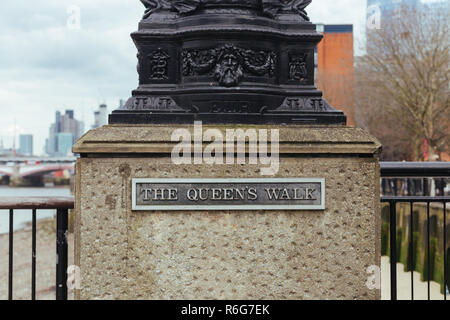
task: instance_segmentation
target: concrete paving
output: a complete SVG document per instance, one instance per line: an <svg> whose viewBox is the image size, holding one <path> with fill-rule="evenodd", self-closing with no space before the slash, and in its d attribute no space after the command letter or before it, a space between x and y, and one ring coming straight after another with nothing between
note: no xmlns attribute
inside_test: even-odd
<svg viewBox="0 0 450 320"><path fill-rule="evenodd" d="M404 272L404 264L397 263L397 294L399 300L411 300L411 272ZM390 263L388 257L382 257L381 262L381 282L382 300L390 300ZM413 274L414 286L414 300L428 300L428 295L427 283L420 280L420 273L415 271ZM430 296L431 300L444 300L444 295L440 293L440 287L437 282L431 281L430 286ZM450 296L448 294L446 298L450 300Z"/></svg>

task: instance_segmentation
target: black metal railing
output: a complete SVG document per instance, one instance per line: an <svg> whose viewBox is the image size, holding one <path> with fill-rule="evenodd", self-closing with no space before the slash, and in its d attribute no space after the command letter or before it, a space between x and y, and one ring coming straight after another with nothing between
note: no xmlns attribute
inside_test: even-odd
<svg viewBox="0 0 450 320"><path fill-rule="evenodd" d="M0 197L0 210L9 210L9 256L8 279L8 299L12 301L13 297L14 255L14 210L32 209L32 241L31 264L31 299L36 300L36 226L37 210L49 209L56 210L56 254L57 259L56 264L56 300L67 300L67 278L68 256L68 246L67 242L68 228L68 221L69 209L74 209L74 201L73 197L34 197L22 198Z"/></svg>
<svg viewBox="0 0 450 320"><path fill-rule="evenodd" d="M421 188L421 195L411 194L404 196L398 194L398 188L395 188L395 195L382 195L382 202L389 204L389 222L390 270L391 300L397 300L397 263L398 259L397 244L397 204L401 203L405 203L409 204L409 240L408 249L410 253L408 262L410 266L411 278L411 299L414 300L414 280L415 262L414 233L413 229L414 223L414 204L419 203L426 203L426 262L427 297L430 301L431 295L430 283L431 281L431 259L430 236L430 204L442 204L443 208L443 274L444 300L447 300L447 292L449 285L448 273L447 230L447 214L446 205L450 200L450 196L445 196L443 187L440 192L441 196L430 196L429 179L444 178L450 177L450 162L423 162L419 163L403 162L381 162L381 177L385 179L394 179L394 186L397 179L412 178L421 178L423 183L423 188ZM412 192L409 188L407 192Z"/></svg>

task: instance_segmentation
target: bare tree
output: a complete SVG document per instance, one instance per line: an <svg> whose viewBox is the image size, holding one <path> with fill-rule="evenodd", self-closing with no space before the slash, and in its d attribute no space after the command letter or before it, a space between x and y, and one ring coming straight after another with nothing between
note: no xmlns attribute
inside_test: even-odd
<svg viewBox="0 0 450 320"><path fill-rule="evenodd" d="M407 7L402 8L400 17L384 20L381 29L368 32L367 39L367 54L357 61L355 75L355 84L358 124L366 128L380 139L387 147L388 158L406 157L401 160L423 160L426 152L440 154L449 151L450 129L449 77L450 73L449 35L449 11L447 5L447 10L414 10ZM430 150L423 150L425 146L429 146Z"/></svg>

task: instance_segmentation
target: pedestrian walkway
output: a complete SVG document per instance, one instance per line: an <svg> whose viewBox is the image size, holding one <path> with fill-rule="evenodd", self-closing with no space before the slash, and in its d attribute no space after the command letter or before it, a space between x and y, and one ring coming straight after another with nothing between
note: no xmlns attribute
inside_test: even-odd
<svg viewBox="0 0 450 320"><path fill-rule="evenodd" d="M404 265L397 262L397 296L398 300L411 300L411 272L404 272ZM390 266L389 257L381 257L381 268L382 300L390 300ZM428 300L427 282L421 281L420 277L420 273L415 271L413 276L414 282L414 300ZM436 282L432 281L430 284L430 292L431 300L444 300L444 295L440 293L440 285ZM446 297L450 300L450 295Z"/></svg>

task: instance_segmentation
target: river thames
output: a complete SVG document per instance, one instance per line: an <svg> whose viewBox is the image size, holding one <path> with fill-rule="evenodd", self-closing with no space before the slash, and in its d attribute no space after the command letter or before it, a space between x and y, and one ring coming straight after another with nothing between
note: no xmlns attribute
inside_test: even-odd
<svg viewBox="0 0 450 320"><path fill-rule="evenodd" d="M57 187L23 188L12 188L5 186L0 186L0 197L48 197L71 196L70 189L68 186ZM31 222L31 210L14 210L14 229L17 230L24 226L27 222ZM9 217L8 210L0 210L0 234L7 233L9 229ZM49 218L55 216L55 210L37 210L37 219Z"/></svg>

